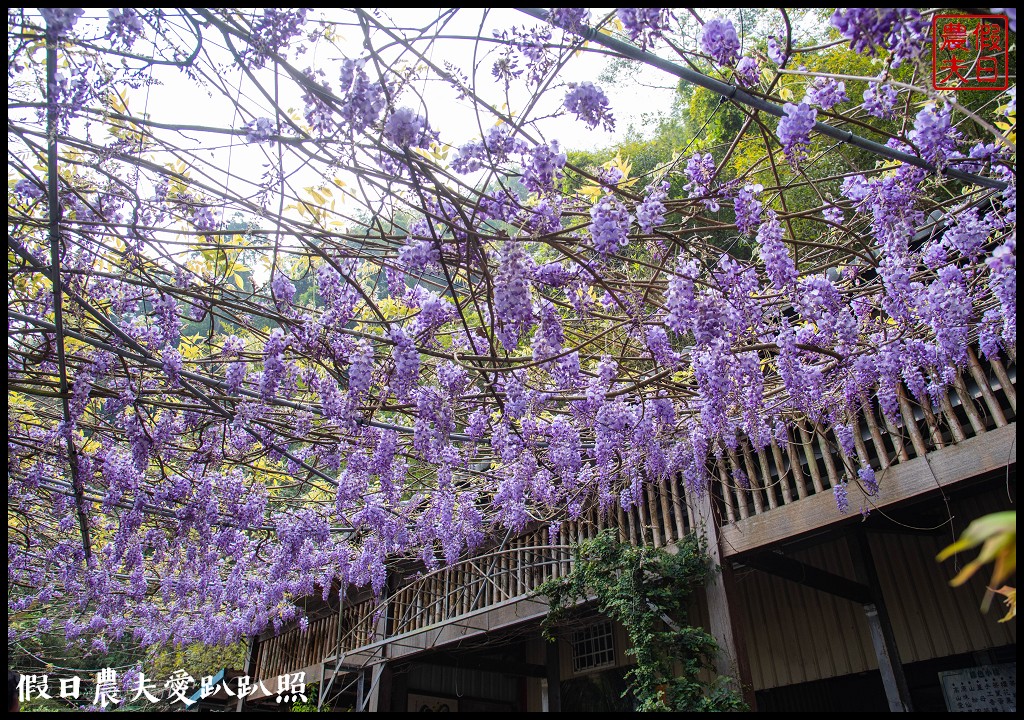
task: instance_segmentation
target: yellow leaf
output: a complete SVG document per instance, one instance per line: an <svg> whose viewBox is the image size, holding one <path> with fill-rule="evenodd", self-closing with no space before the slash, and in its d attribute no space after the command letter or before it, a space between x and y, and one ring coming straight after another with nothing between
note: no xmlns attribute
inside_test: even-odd
<svg viewBox="0 0 1024 720"><path fill-rule="evenodd" d="M1016 617L1016 592L1014 587L1004 585L1004 586L998 589L989 588L990 591L996 594L1001 595L1005 598L1004 601L1008 608L1007 614L999 620L1000 624Z"/></svg>
<svg viewBox="0 0 1024 720"><path fill-rule="evenodd" d="M794 93L789 87L785 87L780 90L779 94L781 98L785 101L792 101L794 98Z"/></svg>
<svg viewBox="0 0 1024 720"><path fill-rule="evenodd" d="M961 535L958 540L942 550L936 558L941 562L958 552L982 545L982 549L976 558L964 566L958 574L950 581L950 585L955 587L961 585L974 575L984 564L993 563L993 570L990 585L997 585L1014 574L1016 567L1016 511L1005 511L987 515L973 521ZM988 592L981 605L982 611L987 611L993 594Z"/></svg>
<svg viewBox="0 0 1024 720"><path fill-rule="evenodd" d="M233 276L234 283L240 290L244 290L244 280L240 274L235 273Z"/></svg>

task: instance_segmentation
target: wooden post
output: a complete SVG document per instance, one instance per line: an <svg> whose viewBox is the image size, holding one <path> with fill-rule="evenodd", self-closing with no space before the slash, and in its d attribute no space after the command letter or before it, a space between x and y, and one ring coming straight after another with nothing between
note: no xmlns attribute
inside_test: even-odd
<svg viewBox="0 0 1024 720"><path fill-rule="evenodd" d="M560 663L559 642L557 639L553 642L545 642L546 647L547 693L547 702L548 712L561 712L560 691Z"/></svg>
<svg viewBox="0 0 1024 720"><path fill-rule="evenodd" d="M704 535L712 564L721 570L713 572L705 588L709 615L709 631L714 636L719 648L715 661L715 668L718 675L731 678L752 712L757 708L744 641L731 607L731 596L735 599L735 587L731 564L727 561L723 562L719 542L718 529L711 501L710 490L706 489L700 495L690 494L689 499L695 504L696 530Z"/></svg>
<svg viewBox="0 0 1024 720"><path fill-rule="evenodd" d="M864 605L870 633L889 707L891 712L912 712L912 706L909 691L892 628L866 534L860 529L852 539L851 553L858 574L870 589L873 601Z"/></svg>
<svg viewBox="0 0 1024 720"><path fill-rule="evenodd" d="M250 681L255 680L256 668L259 647L258 636L254 635L249 638L249 645L247 657L245 665L245 674L249 677ZM236 712L243 712L246 707L246 698L240 695L237 704Z"/></svg>

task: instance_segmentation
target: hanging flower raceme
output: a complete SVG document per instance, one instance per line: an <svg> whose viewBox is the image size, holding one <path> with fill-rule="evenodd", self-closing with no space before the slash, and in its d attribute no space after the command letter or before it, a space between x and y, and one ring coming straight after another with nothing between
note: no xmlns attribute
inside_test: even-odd
<svg viewBox="0 0 1024 720"><path fill-rule="evenodd" d="M526 254L523 249L522 244L514 241L507 241L503 244L499 257L499 262L494 282L494 312L497 325L495 334L508 352L514 351L521 337L526 333L533 322L533 314L529 282L530 272Z"/></svg>
<svg viewBox="0 0 1024 720"><path fill-rule="evenodd" d="M776 134L782 145L785 156L791 165L795 166L807 157L807 151L810 145L810 134L816 122L817 111L806 103L802 102L798 106L788 102L783 106L784 116L780 119Z"/></svg>
<svg viewBox="0 0 1024 720"><path fill-rule="evenodd" d="M595 249L600 256L604 257L619 251L629 243L628 234L631 221L631 217L624 204L619 201L614 195L609 194L602 197L591 209L591 216L592 220L591 233Z"/></svg>

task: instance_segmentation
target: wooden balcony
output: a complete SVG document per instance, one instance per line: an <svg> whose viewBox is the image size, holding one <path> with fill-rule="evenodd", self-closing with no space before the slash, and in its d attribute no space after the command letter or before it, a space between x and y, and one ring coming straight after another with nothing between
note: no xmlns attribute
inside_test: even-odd
<svg viewBox="0 0 1024 720"><path fill-rule="evenodd" d="M391 581L399 586L379 605L370 599L343 608L340 633L337 615L315 619L305 634L294 628L259 644L257 678L305 669L324 678L334 668L373 665L543 616L548 606L535 598L536 589L546 580L563 575L571 566L571 545L613 527L622 541L670 548L687 533L702 529L711 515L717 517L718 558L736 556L860 517L859 511L901 502L1015 463L1015 362L981 361L971 350L969 366L941 396L937 411L912 399L904 386L899 388L899 418L884 418L875 402L865 402L851 422L858 454L875 468L880 491L874 497L862 493L853 481L860 463L843 452L831 429L799 422L784 444L776 441L759 451L743 438L735 450L719 447L719 458L710 469L710 493L698 497L679 479L645 487L646 502L627 511L618 506L603 516L595 505L575 520L565 522L559 535L551 539L546 528L534 529L491 550L429 573ZM849 480L850 515L838 513L833 488ZM737 471L750 482L739 485Z"/></svg>
<svg viewBox="0 0 1024 720"><path fill-rule="evenodd" d="M773 441L768 449L753 452L748 441L741 441L738 451L723 451L723 459L713 471L719 481L711 486L721 521L722 556L734 555L802 535L845 520L837 511L833 488L847 480L851 518L859 517L859 512L896 503L1015 463L1015 363L983 362L969 349L969 368L957 376L956 382L941 395L938 410L911 400L905 386L898 386L899 418L885 418L875 402L865 402L851 422L858 455L867 459L875 470L879 489L877 496L866 495L854 481L859 463L841 450L832 430L800 422L784 447ZM737 469L742 469L750 484L741 486L734 481Z"/></svg>

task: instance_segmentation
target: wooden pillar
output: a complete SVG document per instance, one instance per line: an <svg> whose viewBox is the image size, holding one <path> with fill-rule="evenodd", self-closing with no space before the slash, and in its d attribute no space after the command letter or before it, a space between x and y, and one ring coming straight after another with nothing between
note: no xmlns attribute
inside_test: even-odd
<svg viewBox="0 0 1024 720"><path fill-rule="evenodd" d="M254 635L250 637L247 658L245 664L245 674L249 677L250 681L256 680L255 675L257 669L256 666L259 647L258 636ZM240 694L236 706L236 712L243 712L246 708L246 698Z"/></svg>
<svg viewBox="0 0 1024 720"><path fill-rule="evenodd" d="M910 695L892 628L885 604L867 536L861 529L852 539L852 554L856 569L861 578L869 587L873 602L864 605L872 642L876 653L879 668L889 707L891 712L912 712L912 707Z"/></svg>
<svg viewBox="0 0 1024 720"><path fill-rule="evenodd" d="M719 543L719 535L710 495L710 489L706 489L697 498L695 493L688 493L688 500L693 502L696 525L695 530L703 535L707 542L707 550L714 566L721 570L713 572L705 588L709 615L710 632L720 648L714 662L717 675L731 678L735 688L739 691L752 712L757 708L743 636L739 630L738 620L732 606L736 601L735 586L731 564L727 561L723 563Z"/></svg>
<svg viewBox="0 0 1024 720"><path fill-rule="evenodd" d="M552 642L545 642L546 652L547 688L546 686L548 712L561 712L560 691L560 663L559 640Z"/></svg>

